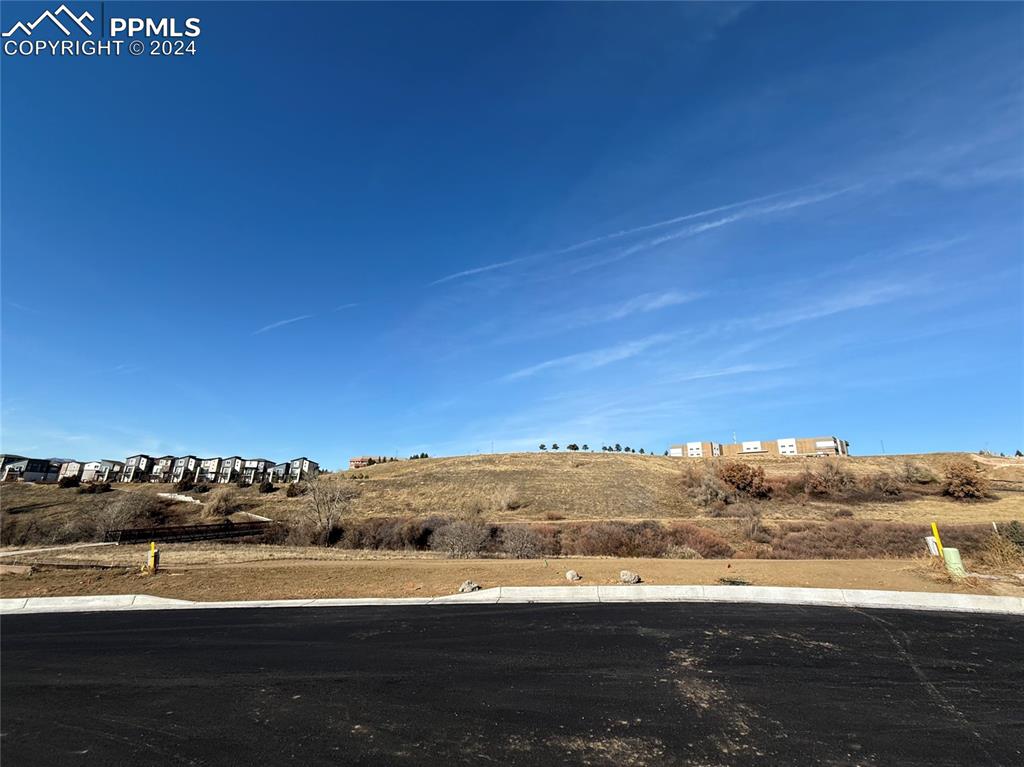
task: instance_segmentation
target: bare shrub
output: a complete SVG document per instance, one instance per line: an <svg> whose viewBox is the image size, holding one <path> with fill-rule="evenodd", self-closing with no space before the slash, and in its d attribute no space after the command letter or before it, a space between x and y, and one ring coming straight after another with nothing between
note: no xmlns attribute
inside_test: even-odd
<svg viewBox="0 0 1024 767"><path fill-rule="evenodd" d="M102 539L109 531L151 526L161 521L166 507L163 501L145 493L124 491L117 494L93 516L95 538Z"/></svg>
<svg viewBox="0 0 1024 767"><path fill-rule="evenodd" d="M925 485L937 482L938 479L934 473L929 467L914 461L906 460L901 465L898 478L903 484L910 484Z"/></svg>
<svg viewBox="0 0 1024 767"><path fill-rule="evenodd" d="M332 545L341 537L340 521L349 510L357 491L349 485L343 483L340 478L327 475L320 475L312 478L305 485L305 499L298 511L300 519L314 532L317 545ZM288 491L295 485L291 484Z"/></svg>
<svg viewBox="0 0 1024 767"><path fill-rule="evenodd" d="M287 485L286 492L286 497L291 498L298 497L304 495L307 489L302 484L293 482Z"/></svg>
<svg viewBox="0 0 1024 767"><path fill-rule="evenodd" d="M980 565L1004 572L1018 571L1024 568L1024 546L1018 545L1009 537L1003 534L991 533L980 546L974 557Z"/></svg>
<svg viewBox="0 0 1024 767"><path fill-rule="evenodd" d="M883 472L867 477L863 485L869 494L876 494L886 498L897 498L902 495L903 489L899 480L896 476Z"/></svg>
<svg viewBox="0 0 1024 767"><path fill-rule="evenodd" d="M544 519L551 521L556 521L565 519L564 515L551 511L549 511L544 513Z"/></svg>
<svg viewBox="0 0 1024 767"><path fill-rule="evenodd" d="M843 520L825 524L809 522L781 523L772 532L772 558L789 559L853 559L914 556L924 550L924 538L928 531L921 525L867 521ZM948 526L941 531L944 543L958 548L963 552L975 551L991 530L981 525L968 526Z"/></svg>
<svg viewBox="0 0 1024 767"><path fill-rule="evenodd" d="M79 487L77 491L78 494L95 494L111 492L112 488L110 482L87 482Z"/></svg>
<svg viewBox="0 0 1024 767"><path fill-rule="evenodd" d="M762 525L762 519L760 513L747 517L741 528L741 533L746 540L759 543L767 543L772 539Z"/></svg>
<svg viewBox="0 0 1024 767"><path fill-rule="evenodd" d="M422 519L407 517L375 517L362 520L348 520L341 523L341 535L337 545L345 548L387 550L422 550L428 547L431 535L439 527L448 523L449 519L437 517Z"/></svg>
<svg viewBox="0 0 1024 767"><path fill-rule="evenodd" d="M950 464L946 471L943 493L959 501L970 501L983 499L989 495L989 486L978 467L971 461L962 460Z"/></svg>
<svg viewBox="0 0 1024 767"><path fill-rule="evenodd" d="M668 546L665 555L666 558L676 559L691 560L703 559L700 553L694 549L687 546L673 545Z"/></svg>
<svg viewBox="0 0 1024 767"><path fill-rule="evenodd" d="M473 520L455 520L436 529L430 539L430 549L444 553L448 558L467 558L477 556L482 552L489 542L491 537L491 530L489 526L479 521Z"/></svg>
<svg viewBox="0 0 1024 767"><path fill-rule="evenodd" d="M80 479L75 476L66 476L58 479L58 487L62 489L69 488L77 488L80 484Z"/></svg>
<svg viewBox="0 0 1024 767"><path fill-rule="evenodd" d="M541 554L543 542L540 535L528 526L510 526L502 529L499 538L500 549L514 559L525 559L536 558Z"/></svg>
<svg viewBox="0 0 1024 767"><path fill-rule="evenodd" d="M738 494L752 498L761 499L770 497L772 488L766 481L764 471L762 467L739 461L730 461L718 466L718 477Z"/></svg>
<svg viewBox="0 0 1024 767"><path fill-rule="evenodd" d="M685 522L677 522L670 525L667 530L670 544L692 548L704 558L727 558L732 556L733 548L725 539L713 531Z"/></svg>
<svg viewBox="0 0 1024 767"><path fill-rule="evenodd" d="M210 498L203 503L203 517L210 521L221 522L239 509L239 501L237 492L234 488L226 487L220 487L210 494Z"/></svg>
<svg viewBox="0 0 1024 767"><path fill-rule="evenodd" d="M699 466L693 465L686 465L682 471L680 483L686 495L699 507L719 510L729 501L730 495L728 487L722 482L709 463L704 463Z"/></svg>
<svg viewBox="0 0 1024 767"><path fill-rule="evenodd" d="M652 557L660 557L664 555L670 542L663 526L655 522L626 523L622 522L599 522L595 523L578 523L563 527L561 538L562 554L590 556Z"/></svg>
<svg viewBox="0 0 1024 767"><path fill-rule="evenodd" d="M491 492L488 499L490 508L497 511L510 511L522 508L525 504L517 488L512 485L506 485Z"/></svg>
<svg viewBox="0 0 1024 767"><path fill-rule="evenodd" d="M837 508L830 511L828 515L831 519L853 518L854 514L852 510L847 508Z"/></svg>
<svg viewBox="0 0 1024 767"><path fill-rule="evenodd" d="M830 497L844 494L855 487L855 481L852 475L835 459L825 460L815 471L806 471L802 476L804 491L807 495Z"/></svg>
<svg viewBox="0 0 1024 767"><path fill-rule="evenodd" d="M272 482L268 480L264 480L259 483L258 488L258 492L261 494L266 494L275 492L276 489Z"/></svg>

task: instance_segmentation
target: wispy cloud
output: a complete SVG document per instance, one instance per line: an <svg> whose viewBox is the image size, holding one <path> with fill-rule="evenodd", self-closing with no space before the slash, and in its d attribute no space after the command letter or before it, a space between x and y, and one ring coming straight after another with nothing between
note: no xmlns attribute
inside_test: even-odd
<svg viewBox="0 0 1024 767"><path fill-rule="evenodd" d="M347 303L335 307L331 312L337 312L354 308L358 307L361 304L357 303Z"/></svg>
<svg viewBox="0 0 1024 767"><path fill-rule="evenodd" d="M833 296L828 297L790 311L771 313L752 318L751 323L765 329L779 328L854 310L887 303L910 293L913 289L900 284L884 283L863 285Z"/></svg>
<svg viewBox="0 0 1024 767"><path fill-rule="evenodd" d="M502 381L519 380L530 377L546 370L562 368L569 368L580 371L592 370L616 362L634 357L655 346L666 343L674 338L674 334L657 334L645 338L627 342L600 349L559 357L516 371L503 377Z"/></svg>
<svg viewBox="0 0 1024 767"><path fill-rule="evenodd" d="M269 324L253 332L252 335L256 335L287 325L304 320L312 318L313 315L303 315L283 320Z"/></svg>
<svg viewBox="0 0 1024 767"><path fill-rule="evenodd" d="M796 209L828 200L856 189L857 185L834 190L803 196L766 205L755 205L742 208L731 214L712 220L690 225L679 230L639 242L613 254L584 260L573 270L577 272L621 260L672 241L696 236L702 233L753 218Z"/></svg>
<svg viewBox="0 0 1024 767"><path fill-rule="evenodd" d="M499 269L529 260L537 256L523 256L525 257L516 258L450 274L434 281L428 284L431 286L437 285L459 279L491 271Z"/></svg>
<svg viewBox="0 0 1024 767"><path fill-rule="evenodd" d="M626 301L613 310L608 316L608 320L615 320L639 313L645 313L689 302L701 297L702 293L682 293L673 291L659 294L648 293L637 296Z"/></svg>
<svg viewBox="0 0 1024 767"><path fill-rule="evenodd" d="M562 255L586 249L624 238L733 210L738 212L714 220L689 226L675 232L635 244L609 258L604 258L596 263L603 263L618 260L669 241L692 236L752 217L790 210L826 200L857 188L853 186L803 196L766 205L759 204L817 187L821 184L812 184L714 207L586 239L554 250L493 263L447 275L428 284L433 286L461 279L550 256Z"/></svg>
<svg viewBox="0 0 1024 767"><path fill-rule="evenodd" d="M664 382L678 383L757 373L770 372L786 368L791 366L784 364L739 364L722 368L698 371L684 374L668 379Z"/></svg>

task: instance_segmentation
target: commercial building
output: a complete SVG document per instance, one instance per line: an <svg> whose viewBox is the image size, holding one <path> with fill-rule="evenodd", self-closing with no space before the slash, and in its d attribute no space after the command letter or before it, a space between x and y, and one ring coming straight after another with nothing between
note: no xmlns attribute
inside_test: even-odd
<svg viewBox="0 0 1024 767"><path fill-rule="evenodd" d="M730 457L747 455L778 456L849 456L849 442L833 436L805 438L792 437L769 440L755 440L732 443L718 443L710 441L689 442L670 446L669 455L674 457L699 458Z"/></svg>

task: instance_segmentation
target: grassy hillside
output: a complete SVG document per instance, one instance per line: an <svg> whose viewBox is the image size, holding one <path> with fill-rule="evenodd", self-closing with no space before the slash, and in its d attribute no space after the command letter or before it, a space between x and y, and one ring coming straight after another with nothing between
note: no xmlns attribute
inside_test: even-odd
<svg viewBox="0 0 1024 767"><path fill-rule="evenodd" d="M353 492L352 516L477 515L494 522L549 522L589 520L690 520L726 531L738 517L749 516L752 506L764 520L825 521L838 517L899 522L983 523L1024 518L1024 461L960 454L934 454L906 456L849 457L838 462L856 481L852 491L822 498L798 491L801 475L824 467L826 459L744 457L742 463L762 468L774 491L770 499L709 508L694 502L684 486L684 472L704 467L703 462L657 456L597 453L533 453L450 457L389 463L335 475ZM104 508L129 493L151 496L172 490L168 485L114 485L114 492L88 496L54 486L11 484L0 486L5 543L17 543L14 533L33 527L43 532L102 513ZM941 495L943 474L952 462L965 459L976 464L991 486L992 498L976 503L957 502ZM247 511L283 521L292 520L305 501L302 497L288 498L283 489L263 496L255 488L231 489L233 511ZM177 524L211 521L209 511L214 492L197 496L205 506L161 500L147 513L150 524ZM903 489L898 497L859 492L880 476L899 478Z"/></svg>
<svg viewBox="0 0 1024 767"><path fill-rule="evenodd" d="M721 513L695 505L683 488L683 473L689 469L703 467L704 462L657 456L598 453L534 453L469 456L389 463L343 473L359 489L356 511L366 515L448 513L478 510L497 520L537 521L547 519L662 519L720 517ZM881 475L915 478L897 498L832 497L821 498L776 491L771 499L757 504L766 519L826 519L845 507L854 511L858 518L897 521L914 521L936 517L949 522L994 521L1024 517L1024 461L950 453L906 456L849 457L838 462L861 485ZM965 459L976 464L992 489L994 498L980 503L958 503L941 495L941 481L949 464ZM820 470L826 459L745 457L740 461L763 469L767 480L778 488L798 481L805 472Z"/></svg>

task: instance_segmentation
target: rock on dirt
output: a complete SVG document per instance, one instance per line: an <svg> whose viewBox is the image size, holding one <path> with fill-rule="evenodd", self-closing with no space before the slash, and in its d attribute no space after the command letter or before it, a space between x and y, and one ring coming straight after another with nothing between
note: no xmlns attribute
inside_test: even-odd
<svg viewBox="0 0 1024 767"><path fill-rule="evenodd" d="M578 581L582 579L578 572L574 570L570 570L565 573L566 579L570 581Z"/></svg>
<svg viewBox="0 0 1024 767"><path fill-rule="evenodd" d="M481 588L478 584L471 580L465 580L460 586L457 593L469 593L477 591Z"/></svg>
<svg viewBox="0 0 1024 767"><path fill-rule="evenodd" d="M619 578L622 583L629 584L637 584L642 582L642 580L638 574L629 570L620 570Z"/></svg>

